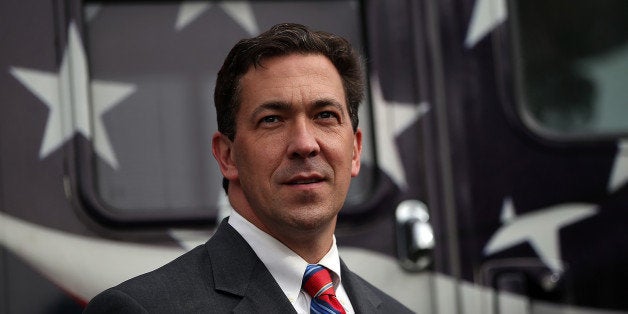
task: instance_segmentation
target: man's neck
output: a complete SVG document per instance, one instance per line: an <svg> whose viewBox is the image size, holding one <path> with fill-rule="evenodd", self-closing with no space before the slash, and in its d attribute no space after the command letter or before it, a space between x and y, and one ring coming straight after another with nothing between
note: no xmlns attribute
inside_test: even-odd
<svg viewBox="0 0 628 314"><path fill-rule="evenodd" d="M329 250L333 243L333 235L335 223L332 225L313 230L305 230L293 228L278 228L264 224L260 219L253 215L247 215L248 213L237 212L248 221L264 232L276 239L290 249L309 263L317 263Z"/></svg>
<svg viewBox="0 0 628 314"><path fill-rule="evenodd" d="M311 232L304 234L304 232L295 232L291 235L281 234L275 234L269 233L269 234L292 250L310 264L318 263L330 249L333 243L333 229L330 231L323 231L316 233Z"/></svg>
<svg viewBox="0 0 628 314"><path fill-rule="evenodd" d="M324 222L319 226L308 227L290 226L285 223L277 222L258 216L247 201L241 189L236 186L230 186L229 196L229 200L232 206L242 217L261 230L279 241L309 263L316 263L328 252L332 245L336 222L335 215L332 220Z"/></svg>

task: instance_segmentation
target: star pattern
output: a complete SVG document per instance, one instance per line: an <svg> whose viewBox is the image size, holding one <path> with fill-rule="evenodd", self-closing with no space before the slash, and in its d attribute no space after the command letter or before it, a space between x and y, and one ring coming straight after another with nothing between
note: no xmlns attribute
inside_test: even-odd
<svg viewBox="0 0 628 314"><path fill-rule="evenodd" d="M44 159L68 140L77 132L86 138L92 140L97 155L114 168L120 167L102 121L102 116L112 108L135 91L135 85L95 80L90 82L88 75L86 55L76 26L72 22L68 30L68 43L63 58L58 74L13 66L10 70L11 74L47 106L50 110L39 154L39 159ZM91 110L93 110L93 130L96 136L92 137ZM90 110L90 99L93 104Z"/></svg>
<svg viewBox="0 0 628 314"><path fill-rule="evenodd" d="M66 127L67 123L63 123L63 120L69 121L71 118L71 114L66 106L61 106L61 102L59 92L59 75L51 73L14 67L10 69L11 74L23 84L49 108L50 112L47 119L44 135L40 148L39 155L40 159L44 158L57 148L70 137L73 132ZM68 68L62 65L62 69Z"/></svg>
<svg viewBox="0 0 628 314"><path fill-rule="evenodd" d="M503 225L491 238L484 247L484 254L489 255L512 247L525 242L529 243L546 266L556 272L561 272L563 268L560 249L559 230L566 226L595 215L598 211L597 206L593 204L562 204L542 209L516 217L514 215L514 207L510 198L505 198L502 209L502 217Z"/></svg>
<svg viewBox="0 0 628 314"><path fill-rule="evenodd" d="M247 1L222 1L217 3L221 8L249 34L253 36L259 33L259 27L256 20L249 2ZM206 11L210 9L212 5L212 3L187 1L181 4L179 10L175 26L175 29L179 31L186 27Z"/></svg>
<svg viewBox="0 0 628 314"><path fill-rule="evenodd" d="M378 166L391 177L392 180L402 189L407 189L407 184L406 173L398 150L396 146L396 138L405 130L417 121L422 116L429 111L429 106L426 102L421 104L394 102L385 100L381 90L381 86L377 77L371 79L372 106L373 110L374 128L376 139L376 153L379 159ZM365 162L369 162L367 157Z"/></svg>
<svg viewBox="0 0 628 314"><path fill-rule="evenodd" d="M175 29L179 31L186 27L203 13L211 7L211 3L207 2L183 2L180 6L175 26Z"/></svg>
<svg viewBox="0 0 628 314"><path fill-rule="evenodd" d="M94 4L90 3L85 5L85 20L88 22L92 21L98 14L103 6L100 4Z"/></svg>
<svg viewBox="0 0 628 314"><path fill-rule="evenodd" d="M480 40L500 24L506 20L508 16L506 2L505 0L477 0L475 3L471 19L469 25L464 45L468 48L474 47Z"/></svg>
<svg viewBox="0 0 628 314"><path fill-rule="evenodd" d="M621 187L628 182L628 140L623 140L618 142L618 150L612 170L609 181L608 186L608 191L611 193L615 191Z"/></svg>

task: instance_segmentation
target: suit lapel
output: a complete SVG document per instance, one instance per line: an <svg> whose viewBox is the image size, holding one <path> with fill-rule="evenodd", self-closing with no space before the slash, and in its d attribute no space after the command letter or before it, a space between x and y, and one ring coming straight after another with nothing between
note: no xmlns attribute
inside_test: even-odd
<svg viewBox="0 0 628 314"><path fill-rule="evenodd" d="M234 310L234 313L296 313L293 307L270 273L261 262L255 267L250 283L242 300Z"/></svg>
<svg viewBox="0 0 628 314"><path fill-rule="evenodd" d="M217 231L207 244L213 271L213 276L216 290L242 297L241 301L234 310L235 313L295 313L293 307L270 273L245 240L229 225L226 218L221 224Z"/></svg>
<svg viewBox="0 0 628 314"><path fill-rule="evenodd" d="M210 256L215 287L217 291L241 297L240 303L232 310L236 313L295 313L294 308L270 273L245 240L229 225L225 219L220 225L217 231L207 244L208 252ZM379 296L369 287L365 284L361 278L349 270L341 259L342 282L356 313L376 313L382 302Z"/></svg>
<svg viewBox="0 0 628 314"><path fill-rule="evenodd" d="M349 270L341 259L342 283L356 313L377 313L379 307L382 302L378 295L373 292L373 290L363 283L363 280L354 273Z"/></svg>

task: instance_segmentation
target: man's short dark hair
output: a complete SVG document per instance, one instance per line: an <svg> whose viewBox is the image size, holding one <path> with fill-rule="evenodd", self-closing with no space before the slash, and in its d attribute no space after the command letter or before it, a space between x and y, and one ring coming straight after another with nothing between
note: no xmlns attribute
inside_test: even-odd
<svg viewBox="0 0 628 314"><path fill-rule="evenodd" d="M233 142L236 132L236 117L239 107L240 79L252 66L259 67L264 59L293 54L316 54L324 56L332 62L341 77L353 132L357 131L359 121L358 116L358 107L363 98L363 94L365 82L360 55L355 51L347 40L339 36L321 31L315 31L303 25L291 23L282 23L272 27L267 31L254 38L240 40L230 51L218 73L214 95L218 126L218 131L225 135ZM223 188L227 191L229 182L223 178Z"/></svg>
<svg viewBox="0 0 628 314"><path fill-rule="evenodd" d="M303 25L290 23L276 24L267 31L254 38L240 40L231 50L218 74L214 95L214 99L217 115L218 131L227 136L230 140L234 140L236 132L236 114L239 108L240 78L253 66L258 67L263 60L268 58L293 54L319 54L328 58L339 72L345 93L350 118L354 132L358 129L358 107L363 98L364 78L360 56L351 46L347 40L339 36L321 31L314 31Z"/></svg>

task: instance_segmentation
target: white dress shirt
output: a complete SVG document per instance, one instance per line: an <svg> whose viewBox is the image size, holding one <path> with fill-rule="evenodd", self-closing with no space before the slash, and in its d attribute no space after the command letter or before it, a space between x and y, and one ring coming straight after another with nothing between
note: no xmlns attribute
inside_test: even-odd
<svg viewBox="0 0 628 314"><path fill-rule="evenodd" d="M242 236L265 265L297 312L301 314L309 314L311 297L301 289L302 280L308 263L302 258L279 241L261 230L244 218L234 210L232 210L228 223ZM341 303L347 314L353 314L354 310L350 302L341 280L341 276L340 261L335 237L334 235L332 247L327 253L318 263L331 271L332 278L337 299Z"/></svg>

